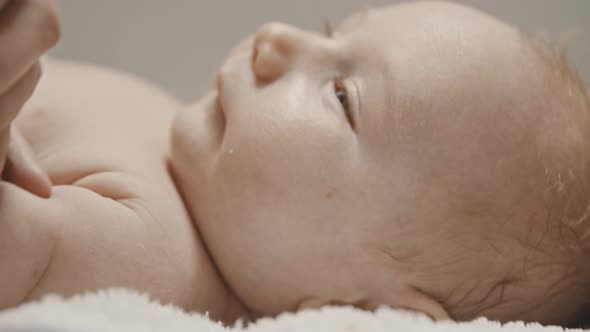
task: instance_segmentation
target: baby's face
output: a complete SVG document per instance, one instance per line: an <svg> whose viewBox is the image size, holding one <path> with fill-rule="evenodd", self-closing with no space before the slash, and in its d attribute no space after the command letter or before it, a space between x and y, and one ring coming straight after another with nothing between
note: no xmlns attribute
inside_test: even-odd
<svg viewBox="0 0 590 332"><path fill-rule="evenodd" d="M172 164L180 187L205 242L226 281L248 308L260 315L331 303L355 305L366 308L384 305L419 310L439 318L445 317L445 305L457 319L480 314L506 319L513 298L527 296L526 290L513 290L501 285L515 267L524 237L530 226L505 222L536 202L543 193L532 179L547 171L534 156L521 151L536 144L536 138L524 126L536 116L530 112L509 113L535 95L532 56L516 31L480 13L459 6L439 3L418 3L364 12L347 19L330 37L279 24L267 24L233 52L221 68L214 87L207 96L178 116L173 129ZM490 307L493 302L506 306Z"/></svg>

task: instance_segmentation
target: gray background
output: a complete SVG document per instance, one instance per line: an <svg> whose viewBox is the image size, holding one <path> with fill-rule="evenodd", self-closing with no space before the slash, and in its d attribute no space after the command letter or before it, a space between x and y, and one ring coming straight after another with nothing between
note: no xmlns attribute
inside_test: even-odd
<svg viewBox="0 0 590 332"><path fill-rule="evenodd" d="M335 23L358 9L400 2L380 0L240 0L58 0L64 36L52 53L61 57L103 64L134 73L156 82L183 99L189 101L201 95L224 55L240 39L254 31L261 24L270 21L283 21L306 29L321 30L324 20L329 19ZM586 82L590 82L590 0L462 0L457 2L472 5L514 24L535 36L562 42L567 46L572 64L579 71Z"/></svg>

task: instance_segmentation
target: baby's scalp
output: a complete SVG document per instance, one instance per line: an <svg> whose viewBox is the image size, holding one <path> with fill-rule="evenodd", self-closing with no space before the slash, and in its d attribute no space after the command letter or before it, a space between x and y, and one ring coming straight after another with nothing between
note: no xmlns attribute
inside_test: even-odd
<svg viewBox="0 0 590 332"><path fill-rule="evenodd" d="M446 291L424 290L432 294L439 294L438 298L454 319L469 319L481 315L502 320L519 319L549 323L569 324L577 322L585 313L590 291L587 281L590 276L588 268L590 237L588 184L590 180L590 100L588 92L578 75L569 65L563 51L549 44L532 39L516 30L513 37L521 42L529 62L527 70L516 75L523 75L518 87L498 90L488 85L481 88L503 92L488 97L505 100L487 111L496 119L493 123L476 123L476 126L496 128L516 125L508 136L491 136L480 148L486 153L498 152L496 146L506 140L517 149L494 155L496 162L486 172L494 173L494 168L519 160L507 169L502 170L496 180L504 183L499 190L488 192L489 187L481 187L482 192L489 194L484 202L485 209L478 211L473 202L466 204L464 214L457 214L457 222L449 230L457 233L460 252L455 252L457 259L438 271L463 279L463 283L452 285L441 282L442 277L425 273L424 277ZM496 201L505 194L513 197L513 206L504 206L504 210L498 214ZM481 168L464 169L466 181L476 181ZM501 179L510 173L509 183ZM495 75L483 68L484 75ZM510 78L505 77L506 83L510 87ZM460 236L473 236L471 241ZM455 276L453 270L464 271ZM471 139L466 130L464 139Z"/></svg>
<svg viewBox="0 0 590 332"><path fill-rule="evenodd" d="M590 128L588 95L583 84L562 55L505 24L473 10L443 3L420 3L406 6L409 11L421 12L421 19L441 22L463 14L465 29L474 34L480 33L480 42L461 47L459 38L449 40L445 51L432 47L441 52L456 50L463 65L438 63L452 72L434 71L431 81L418 85L434 95L434 99L416 93L403 103L392 103L392 113L405 120L405 129L398 125L395 129L406 130L408 150L395 150L413 160L426 157L429 163L412 162L418 182L439 187L421 190L424 202L432 192L446 193L446 197L425 206L419 202L406 203L415 210L402 217L417 238L430 244L432 252L400 240L400 223L392 223L392 230L383 230L379 249L393 256L393 273L412 273L419 281L417 287L434 297L457 319L468 319L481 315L502 320L519 319L556 323L571 323L583 311L588 293L586 283L588 254L586 236L587 224ZM426 7L441 14L423 13ZM452 28L443 27L440 31L455 33ZM440 76L447 76L442 82L436 82Z"/></svg>

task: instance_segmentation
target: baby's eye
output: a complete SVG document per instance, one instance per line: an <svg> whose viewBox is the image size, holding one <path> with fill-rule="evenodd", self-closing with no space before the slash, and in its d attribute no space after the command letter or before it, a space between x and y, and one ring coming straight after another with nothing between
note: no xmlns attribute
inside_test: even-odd
<svg viewBox="0 0 590 332"><path fill-rule="evenodd" d="M345 86L343 81L340 79L336 79L334 82L334 92L337 98L340 103L345 114L350 124L353 125L353 123L351 115L349 99L348 93Z"/></svg>

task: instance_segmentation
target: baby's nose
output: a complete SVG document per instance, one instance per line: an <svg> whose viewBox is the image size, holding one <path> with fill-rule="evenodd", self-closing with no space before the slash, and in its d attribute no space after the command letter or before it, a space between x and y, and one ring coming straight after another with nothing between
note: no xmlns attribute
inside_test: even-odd
<svg viewBox="0 0 590 332"><path fill-rule="evenodd" d="M304 42L304 33L300 31L296 28L285 24L277 23L269 23L264 25L255 33L253 50L252 65L254 73L257 79L263 82L268 83L278 79L290 70L299 50Z"/></svg>

